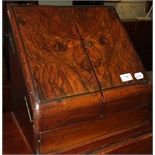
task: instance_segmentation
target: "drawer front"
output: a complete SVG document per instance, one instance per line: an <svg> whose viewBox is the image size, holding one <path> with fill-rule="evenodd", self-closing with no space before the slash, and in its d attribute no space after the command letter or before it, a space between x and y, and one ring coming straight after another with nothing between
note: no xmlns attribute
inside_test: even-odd
<svg viewBox="0 0 155 155"><path fill-rule="evenodd" d="M95 93L85 95L68 98L61 101L55 102L53 102L50 104L45 105L45 103L41 108L40 128L40 131L45 131L69 125L78 123L92 119L98 118L101 117L102 113L103 105L102 98L99 91Z"/></svg>
<svg viewBox="0 0 155 155"><path fill-rule="evenodd" d="M148 93L143 93L131 96L126 97L119 99L107 102L104 103L105 111L106 114L110 114L119 112L124 110L136 108L135 107L146 105L147 107L149 104L150 99L151 101L151 95L148 91Z"/></svg>
<svg viewBox="0 0 155 155"><path fill-rule="evenodd" d="M120 112L112 115L106 116L102 118L76 124L57 129L58 130L53 130L46 132L41 135L41 139L40 148L41 153L61 153L74 149L78 148L96 141L99 140L103 139L117 131L121 131L121 130L130 128L131 127L135 127L136 125L140 125L144 123L145 123L146 115L146 106L141 106L143 107L138 107L134 109Z"/></svg>
<svg viewBox="0 0 155 155"><path fill-rule="evenodd" d="M149 133L135 138L133 138L129 140L123 141L122 143L118 143L117 145L117 143L111 146L99 151L97 154L152 154L152 135L153 134Z"/></svg>
<svg viewBox="0 0 155 155"><path fill-rule="evenodd" d="M97 93L88 94L86 95L73 97L68 99L64 99L60 101L54 103L43 105L41 108L40 126L39 129L42 133L42 131L47 131L53 129L63 127L69 125L74 124L93 119L96 119L102 117L104 118L108 115L112 115L116 113L122 112L130 109L133 110L142 106L145 106L147 111L148 109L148 105L151 98L151 96L150 92L144 92L139 94L131 95L118 99L117 99L110 101L106 101L101 97L100 92L95 92Z"/></svg>

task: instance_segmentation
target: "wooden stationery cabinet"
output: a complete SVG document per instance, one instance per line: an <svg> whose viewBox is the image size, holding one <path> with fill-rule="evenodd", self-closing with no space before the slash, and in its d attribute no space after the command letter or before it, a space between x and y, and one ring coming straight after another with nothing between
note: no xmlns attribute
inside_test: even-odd
<svg viewBox="0 0 155 155"><path fill-rule="evenodd" d="M145 70L114 9L110 7L65 7L43 6L17 6L8 6L8 15L10 23L10 58L14 106L14 115L19 128L22 132L28 146L36 153L89 153L103 147L109 146L122 140L151 132L150 131L148 116L148 107L150 99L151 90L151 86Z"/></svg>

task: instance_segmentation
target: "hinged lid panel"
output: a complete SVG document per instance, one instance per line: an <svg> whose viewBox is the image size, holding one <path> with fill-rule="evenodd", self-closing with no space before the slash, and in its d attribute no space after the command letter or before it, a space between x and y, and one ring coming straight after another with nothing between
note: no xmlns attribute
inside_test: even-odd
<svg viewBox="0 0 155 155"><path fill-rule="evenodd" d="M99 91L99 90L113 88L117 86L122 86L126 85L143 83L147 82L147 76L139 58L133 47L114 10L110 7L66 7L24 6L14 6L12 13L15 16L21 39L24 47L29 65L29 70L31 71L31 75L36 92L36 96L38 97L40 102L52 101L56 99L62 98Z"/></svg>
<svg viewBox="0 0 155 155"><path fill-rule="evenodd" d="M92 8L86 7L82 7L74 10L74 16L77 26L79 30L79 33L85 45L86 51L89 57L96 74L98 80L102 89L113 88L117 86L124 86L134 84L138 84L148 82L147 76L143 66L136 52L133 47L131 42L118 17L114 9L110 7L90 7ZM138 77L136 76L138 73Z"/></svg>
<svg viewBox="0 0 155 155"><path fill-rule="evenodd" d="M29 64L29 68L31 71L31 76L34 83L37 94L36 94L41 102L45 102L49 100L54 100L58 98L73 96L79 94L83 94L100 90L92 68L88 58L83 48L76 26L74 21L72 17L72 8L48 7L24 7L14 6L13 8L14 14L16 17L17 24L19 28L20 36L23 42L23 44Z"/></svg>

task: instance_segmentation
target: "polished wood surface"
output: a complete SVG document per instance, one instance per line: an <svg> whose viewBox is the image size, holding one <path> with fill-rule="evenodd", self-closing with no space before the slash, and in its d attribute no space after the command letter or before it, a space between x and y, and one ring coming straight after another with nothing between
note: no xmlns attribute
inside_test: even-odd
<svg viewBox="0 0 155 155"><path fill-rule="evenodd" d="M3 154L31 154L32 152L29 147L28 149L27 146L24 141L21 135L21 134L18 129L15 122L14 121L12 115L12 113L4 113L3 116Z"/></svg>
<svg viewBox="0 0 155 155"><path fill-rule="evenodd" d="M17 117L17 119L19 118L21 123L25 118L28 118L24 121L28 124L30 123L26 122L29 120L28 116L22 117L18 116L21 114L18 112L22 110L22 115L27 114L25 100L24 102L24 97L27 97L27 99L30 110L33 119L33 115L35 120L34 125L37 131L37 132L49 130L50 129L59 127L74 123L76 123L94 118L100 117L101 116L102 106L102 104L103 106L101 93L99 91L95 92L92 92L88 94L86 93L82 95L76 95L68 98L58 99L50 103L42 104L41 103L41 107L37 101L36 104L40 106L36 110L36 106L29 100L28 93L30 93L29 87L28 86L27 90L25 85L27 81L24 80L25 76L23 76L22 71L22 67L20 63L20 59L18 58L17 51L15 47L14 51L16 51L14 54L11 49L10 53L10 59L12 78L12 87L17 91L13 91L14 101L15 105L14 105ZM93 98L92 102L90 102L90 98ZM19 102L22 103L18 106ZM13 47L10 48L12 49ZM16 75L15 73L16 70Z"/></svg>
<svg viewBox="0 0 155 155"><path fill-rule="evenodd" d="M116 115L105 116L104 119L100 119L92 120L85 122L64 127L59 129L51 130L48 132L43 133L41 137L40 149L41 153L49 153L47 152L61 153L74 149L78 147L81 147L97 141L102 140L103 140L104 143L104 138L108 136L108 135L117 132L115 131L120 131L120 132L124 129L134 127L137 125L141 125L145 123L146 115L145 106L144 106L133 109L114 114ZM133 116L135 117L131 117L131 115Z"/></svg>
<svg viewBox="0 0 155 155"><path fill-rule="evenodd" d="M147 135L138 136L140 137L135 137L128 139L128 140L117 143L104 149L98 150L99 151L95 153L97 154L101 154L99 155L108 154L131 154L132 151L132 154L152 154L153 150L152 152L152 134L145 134Z"/></svg>
<svg viewBox="0 0 155 155"><path fill-rule="evenodd" d="M133 128L129 128L125 129L122 131L118 131L112 134L110 134L103 140L99 140L90 144L68 151L64 153L71 154L75 154L79 153L82 154L86 153L93 154L108 154L113 153L111 154L122 153L129 153L127 154L133 153L140 154L138 153L144 154L142 153L151 154L152 152L152 137L150 133L150 127L146 125L142 125L140 126L136 126ZM3 116L3 154L33 154L31 150L27 146L19 130L16 125L15 120L14 118L13 120L13 113L4 113ZM98 148L99 146L101 147L102 145L102 148ZM147 130L144 129L147 127ZM139 132L139 134L136 133ZM106 144L109 143L109 145Z"/></svg>
<svg viewBox="0 0 155 155"><path fill-rule="evenodd" d="M51 129L60 127L72 124L75 124L80 122L89 120L101 117L102 115L103 106L102 99L100 93L93 93L91 94L86 94L81 96L77 96L70 98L64 99L61 101L54 102L47 104L43 104L40 108L41 113L40 111L41 116L40 121L40 130L38 131L46 131ZM91 103L90 101L91 99Z"/></svg>
<svg viewBox="0 0 155 155"><path fill-rule="evenodd" d="M147 132L145 133L141 132L142 135L145 134L143 135L147 134L147 137L145 137L144 136L144 140L140 137L141 135L136 135L137 132L141 130L142 132L144 126L142 127L138 127L138 126L132 129L126 130L125 129L122 133L116 132L115 134L117 135L112 135L112 137L105 137L105 139L101 140L97 141L99 142L89 144L82 147L77 148L70 151L64 152L67 153L76 153L85 154L83 153L92 154L110 154L112 151L112 154L123 154L121 150L122 149L126 150L126 153L130 154L134 154L135 152L138 154L145 152L147 154L151 154L152 152L152 134L150 133L148 134ZM137 147L139 144L139 148L137 151ZM133 144L137 143L137 146ZM143 141L144 142L141 142L141 138ZM140 145L142 146L144 147L140 147Z"/></svg>
<svg viewBox="0 0 155 155"><path fill-rule="evenodd" d="M17 123L19 128L21 128L22 132L25 136L28 143L32 149L32 151L35 146L35 141L34 139L35 131L31 122L30 118L28 114L28 107L30 112L30 114L33 118L33 108L29 108L32 106L29 101L29 97L27 97L28 95L24 79L22 72L22 71L19 58L18 59L17 53L12 52L16 50L13 46L10 46L9 50L10 62L11 77L12 99L12 110L14 113L14 117ZM12 45L11 43L10 45Z"/></svg>
<svg viewBox="0 0 155 155"><path fill-rule="evenodd" d="M106 139L107 136L114 141L119 138L115 136L114 140L111 136L120 132L120 137L123 137L123 132L128 129L132 134L135 127L144 125L144 130L148 129L145 124L149 123L148 112L150 99L151 85L144 69L132 45L117 16L115 11L111 8L92 7L86 8L39 6L8 6L8 13L11 25L10 36L11 50L10 57L13 84L13 88L18 91L13 92L15 99L15 104L14 113L21 129L32 147L33 152L38 153L63 153L89 146L86 152L92 147L96 149L97 145L98 141L106 142L110 145L111 141ZM134 74L136 72L142 72L145 77L141 80L134 79L129 82L121 82L119 74L128 73ZM91 10L95 13L90 15ZM15 69L16 74L12 73Z"/></svg>
<svg viewBox="0 0 155 155"><path fill-rule="evenodd" d="M78 34L76 30L75 25L71 16L72 13L70 9L66 8L58 9L54 7L53 8L31 7L15 7L14 11L21 34L24 41L24 45L26 49L26 54L29 62L30 68L34 82L40 101L44 101L57 98L65 97L95 91L100 89L95 78L93 71L89 62L86 55L81 47L81 42Z"/></svg>
<svg viewBox="0 0 155 155"><path fill-rule="evenodd" d="M83 7L83 8L74 9L74 14L76 23L82 40L85 45L86 51L94 68L96 75L102 89L108 88L112 88L118 86L127 86L128 84L143 83L147 81L147 76L139 58L136 53L129 38L120 21L114 9L112 8L92 7L91 10L88 6L87 8ZM123 83L120 78L120 74L129 73L134 77L134 73L141 71L144 75L144 79L139 81L134 78L133 80L127 83ZM103 93L104 95L104 90Z"/></svg>
<svg viewBox="0 0 155 155"><path fill-rule="evenodd" d="M11 13L15 17L21 39L24 40L23 45L24 46L29 67L35 90L37 94L36 95L41 103L49 100L96 91L100 89L111 88L118 86L127 86L128 84L143 83L147 82L148 80L146 73L131 43L114 10L110 8L95 7L87 8L49 7L20 7L13 6ZM120 74L129 73L133 76L137 72L142 72L144 75L144 79L140 80L133 79L132 81L123 83L120 78ZM31 12L35 12L32 15ZM93 12L93 15L90 13Z"/></svg>
<svg viewBox="0 0 155 155"><path fill-rule="evenodd" d="M76 97L64 100L61 102L59 102L63 104L58 104L58 102L52 102L52 104L44 104L40 107L41 115L42 116L40 120L40 131L44 131L58 127L66 126L66 125L79 123L80 122L85 121L96 118L103 118L108 115L114 114L122 111L146 105L146 109L145 114L147 113L147 108L149 104L151 99L151 95L150 93L151 87L149 86L144 85L140 86L133 86L126 88L121 88L113 89L109 90L104 93L104 102L100 103L101 99L99 96L101 94L95 93L78 97ZM91 97L92 98L91 103L89 97ZM101 106L96 106L98 105L99 102Z"/></svg>

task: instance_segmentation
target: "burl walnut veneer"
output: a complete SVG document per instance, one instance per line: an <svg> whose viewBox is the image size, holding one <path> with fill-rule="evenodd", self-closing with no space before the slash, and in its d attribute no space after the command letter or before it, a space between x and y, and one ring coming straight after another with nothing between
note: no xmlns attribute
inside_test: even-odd
<svg viewBox="0 0 155 155"><path fill-rule="evenodd" d="M151 86L145 70L122 25L114 9L110 7L64 7L42 6L8 6L8 14L10 22L10 57L14 105L14 113L20 129L21 129L25 138L32 150L37 153L62 153L66 152L75 153L85 153L96 149L102 145L108 145L129 136L137 135L138 132L143 133L141 129L145 130L148 123L148 107L150 99ZM119 75L129 73L132 79L128 79L123 82ZM136 79L133 74L140 73L143 77Z"/></svg>

